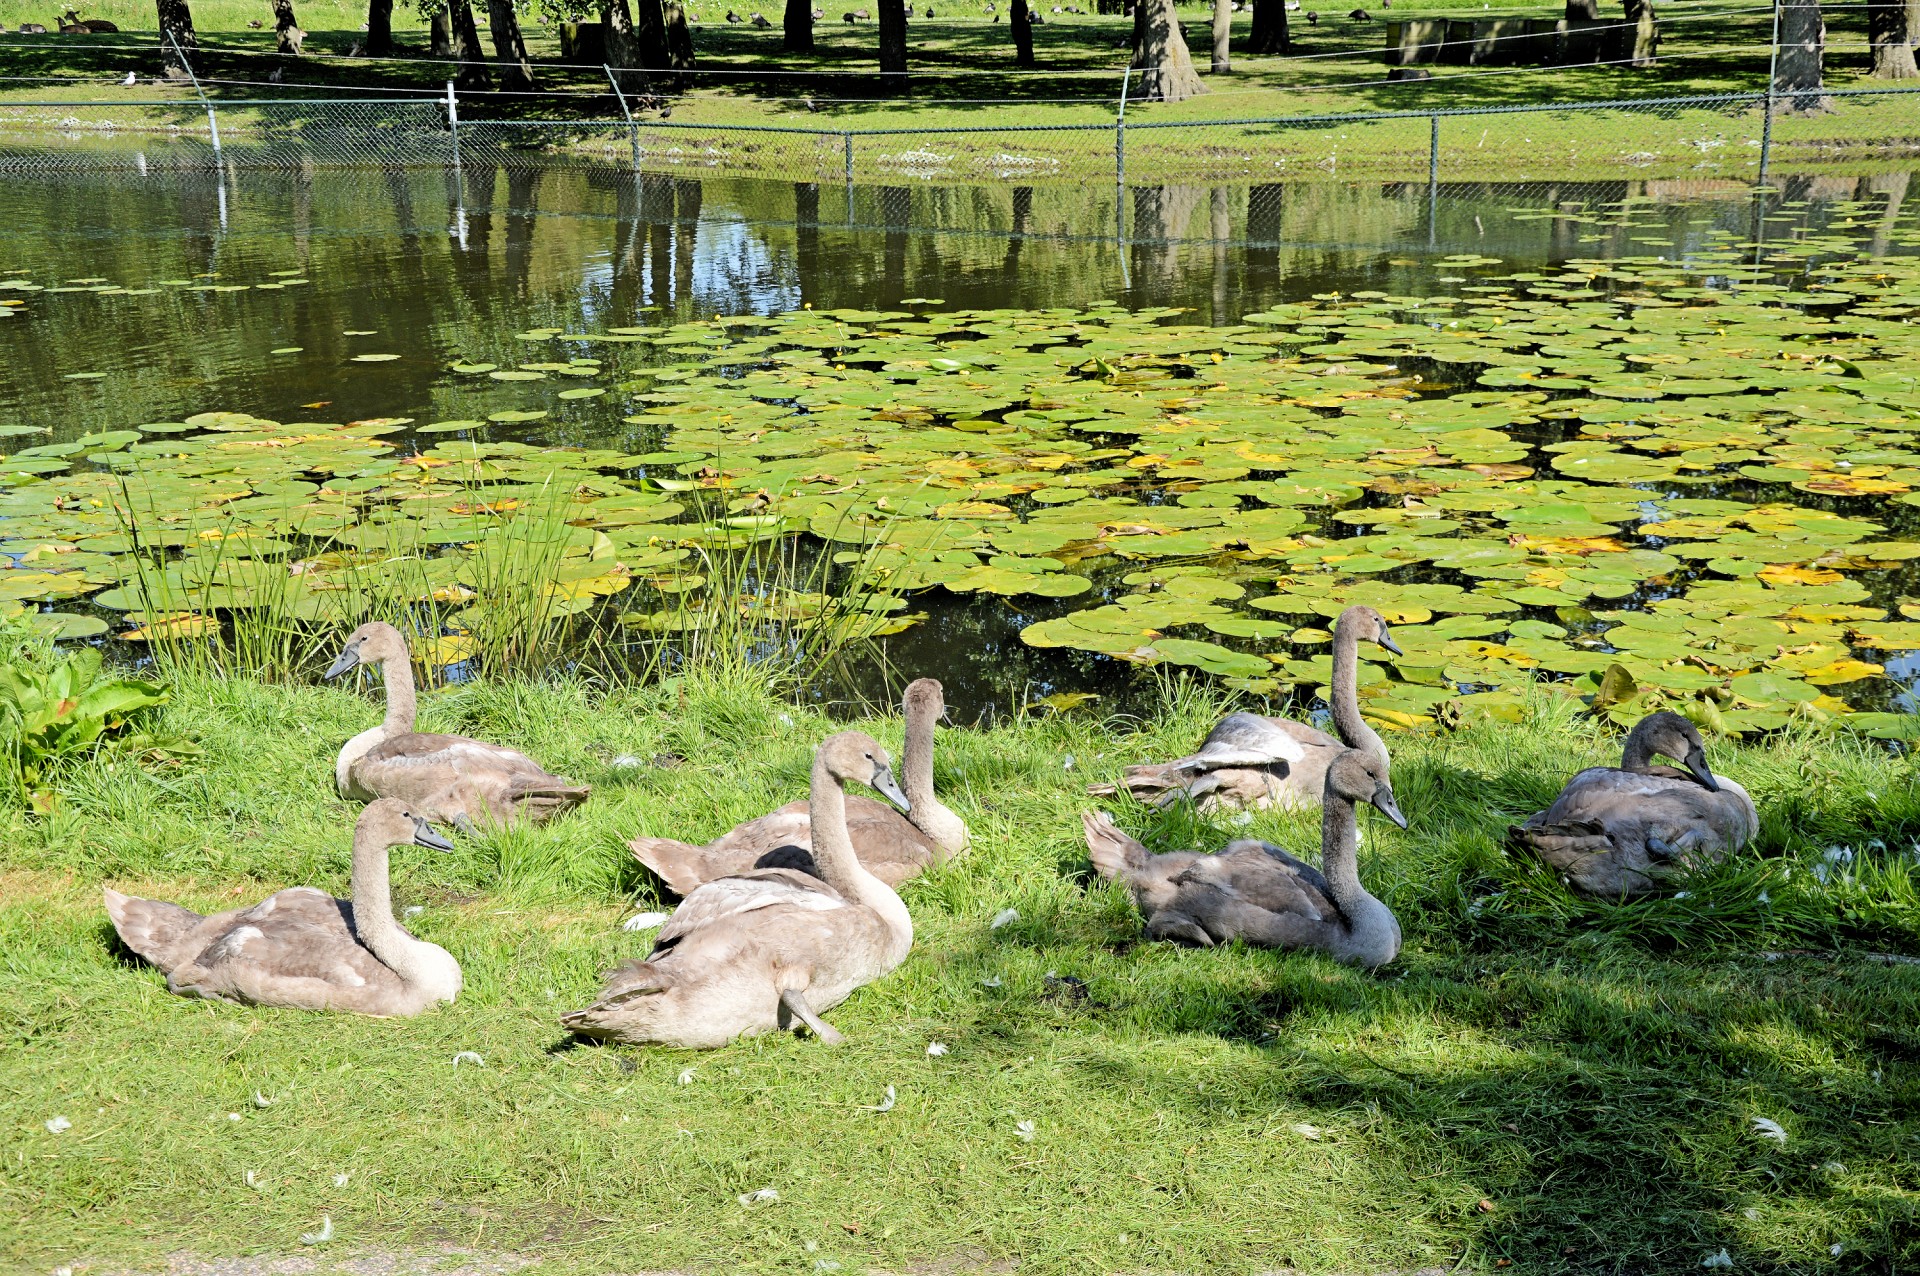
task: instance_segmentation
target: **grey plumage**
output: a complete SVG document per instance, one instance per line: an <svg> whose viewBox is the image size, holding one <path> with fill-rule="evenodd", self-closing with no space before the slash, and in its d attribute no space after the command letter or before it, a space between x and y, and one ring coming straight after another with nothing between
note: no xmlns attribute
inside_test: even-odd
<svg viewBox="0 0 1920 1276"><path fill-rule="evenodd" d="M1383 760L1356 750L1342 750L1328 766L1323 780L1322 869L1316 869L1276 846L1252 839L1237 840L1218 853L1176 852L1157 856L1119 830L1102 812L1083 815L1084 833L1096 872L1127 887L1144 916L1147 936L1207 947L1237 939L1260 946L1321 951L1337 959L1370 969L1388 963L1399 953L1402 932L1390 909L1363 887L1358 876L1355 804L1368 801L1404 828Z"/></svg>
<svg viewBox="0 0 1920 1276"><path fill-rule="evenodd" d="M1509 831L1510 841L1532 851L1581 893L1621 900L1654 893L1675 870L1704 868L1752 839L1758 831L1757 811L1741 785L1711 772L1697 728L1680 714L1664 711L1644 717L1627 737L1620 767L1592 767L1575 774L1549 808ZM1656 753L1683 762L1685 770L1651 765Z"/></svg>

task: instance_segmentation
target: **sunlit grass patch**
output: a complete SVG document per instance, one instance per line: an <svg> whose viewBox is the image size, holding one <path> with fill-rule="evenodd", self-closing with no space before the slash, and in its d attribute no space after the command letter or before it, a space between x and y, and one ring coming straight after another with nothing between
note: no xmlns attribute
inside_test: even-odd
<svg viewBox="0 0 1920 1276"><path fill-rule="evenodd" d="M354 692L181 675L158 726L199 738L206 757L162 770L76 766L51 817L9 816L0 934L10 973L0 1007L12 1044L0 1108L24 1155L0 1192L23 1228L5 1243L9 1261L48 1266L177 1250L291 1252L329 1216L335 1253L456 1241L485 1250L527 1247L591 1270L686 1269L905 1267L944 1257L1019 1258L1023 1271L1388 1270L1436 1263L1549 1271L1689 1268L1724 1246L1753 1265L1811 1271L1842 1252L1899 1260L1914 1213L1920 968L1871 957L1920 951L1905 830L1912 785L1903 758L1809 733L1766 748L1716 746L1714 764L1769 806L1797 793L1792 819L1677 898L1622 909L1576 903L1505 852L1500 832L1562 777L1615 745L1550 709L1515 724L1395 739L1396 782L1413 829L1367 821L1362 871L1407 926L1406 952L1377 977L1309 956L1144 944L1129 900L1087 873L1076 819L1089 778L1191 741L1220 705L1189 696L1163 717L1109 725L1087 710L940 734L939 787L975 830L973 850L905 888L919 934L909 963L835 1012L846 1047L772 1036L703 1055L567 1046L554 1018L592 995L602 966L645 946L617 923L659 899L623 847L639 831L706 838L803 790L806 760L829 720L728 675L693 670L649 689L599 691L571 681L471 683L427 695L424 722L507 738L596 787L591 802L549 828L462 840L456 853L396 856L396 898L411 928L462 958L468 983L459 1003L412 1022L384 1022L189 1003L115 947L97 901L102 880L211 911L299 882L344 890L351 809L330 793L331 750L379 711ZM1114 808L1160 850L1253 833L1308 851L1318 827L1311 817L1262 812L1245 826ZM1779 1123L1786 1142L1755 1134L1756 1117Z"/></svg>

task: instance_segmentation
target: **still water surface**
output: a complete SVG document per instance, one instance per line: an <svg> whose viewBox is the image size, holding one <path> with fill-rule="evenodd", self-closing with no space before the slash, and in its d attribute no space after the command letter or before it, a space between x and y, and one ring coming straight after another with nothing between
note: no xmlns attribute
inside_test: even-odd
<svg viewBox="0 0 1920 1276"><path fill-rule="evenodd" d="M886 309L911 299L938 299L942 308L1181 307L1201 323L1230 324L1275 304L1332 293L1434 294L1474 283L1450 257L1473 254L1504 272L1550 268L1573 258L1684 257L1738 240L1780 242L1823 233L1848 201L1879 201L1893 226L1907 174L1788 180L1763 200L1740 184L1655 182L1451 187L1334 184L1151 187L1115 193L1079 188L839 188L734 179L708 180L530 167L453 174L423 171L212 174L174 171L10 178L0 185L0 268L73 289L37 296L32 311L0 324L0 423L50 427L55 440L219 409L276 419L465 418L519 404L446 370L451 361L526 359L514 334L540 327L577 331L799 309ZM1103 657L1026 648L1016 632L1033 614L1002 598L934 595L915 600L930 622L891 641L896 666L947 678L954 703L980 709L1067 687L1114 691L1118 666ZM525 406L549 409L545 421L493 428L492 439L643 449L620 395L562 403L548 385L524 388ZM608 347L611 365L645 363L645 347ZM370 349L400 356L382 363L352 362ZM1898 251L1883 232L1865 250ZM307 282L276 289L275 271ZM1115 241L1116 213L1131 240Z"/></svg>

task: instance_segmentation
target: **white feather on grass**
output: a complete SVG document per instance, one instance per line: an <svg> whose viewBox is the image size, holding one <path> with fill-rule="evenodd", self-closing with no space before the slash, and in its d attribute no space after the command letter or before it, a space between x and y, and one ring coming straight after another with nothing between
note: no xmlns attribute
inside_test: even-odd
<svg viewBox="0 0 1920 1276"><path fill-rule="evenodd" d="M897 1098L896 1087L890 1084L885 1087L883 1102L877 1105L866 1106L862 1110L878 1113L890 1112L894 1108Z"/></svg>
<svg viewBox="0 0 1920 1276"><path fill-rule="evenodd" d="M1021 914L1015 909L1009 908L1001 911L990 921L990 929L997 930L1019 920Z"/></svg>
<svg viewBox="0 0 1920 1276"><path fill-rule="evenodd" d="M625 920L621 927L623 931L636 932L657 928L665 923L672 916L666 912L643 912Z"/></svg>
<svg viewBox="0 0 1920 1276"><path fill-rule="evenodd" d="M677 1080L677 1084L681 1086L686 1086L692 1084L695 1079L695 1073L693 1068L685 1068L679 1074Z"/></svg>
<svg viewBox="0 0 1920 1276"><path fill-rule="evenodd" d="M57 1134L62 1133L70 1129L72 1123L65 1115L56 1115L43 1123L49 1133Z"/></svg>
<svg viewBox="0 0 1920 1276"><path fill-rule="evenodd" d="M1322 1133L1320 1129L1308 1123L1294 1123L1289 1128L1294 1132L1311 1141L1317 1141L1321 1139Z"/></svg>
<svg viewBox="0 0 1920 1276"><path fill-rule="evenodd" d="M1734 1264L1733 1260L1727 1250L1723 1248L1719 1252L1707 1256L1702 1260L1700 1265L1705 1268L1732 1268Z"/></svg>
<svg viewBox="0 0 1920 1276"><path fill-rule="evenodd" d="M300 1239L303 1244L310 1245L319 1245L330 1241L333 1237L333 1227L330 1216L323 1215L322 1227L317 1232L300 1234Z"/></svg>
<svg viewBox="0 0 1920 1276"><path fill-rule="evenodd" d="M1788 1139L1787 1133L1779 1123L1771 1119L1762 1117L1752 1118L1751 1128L1756 1135L1784 1144Z"/></svg>
<svg viewBox="0 0 1920 1276"><path fill-rule="evenodd" d="M258 1108L264 1109L273 1106L275 1099L263 1095L263 1093L257 1090L253 1094L253 1103Z"/></svg>
<svg viewBox="0 0 1920 1276"><path fill-rule="evenodd" d="M347 1186L350 1180L349 1173L341 1172L332 1176L333 1185L338 1188L343 1188Z"/></svg>
<svg viewBox="0 0 1920 1276"><path fill-rule="evenodd" d="M476 1052L469 1050L465 1050L455 1054L452 1058L452 1066L456 1069L462 1062L469 1062L476 1066L485 1067L484 1058Z"/></svg>
<svg viewBox="0 0 1920 1276"><path fill-rule="evenodd" d="M769 1186L750 1193L741 1194L736 1198L742 1206L751 1206L758 1203L779 1201L780 1197L778 1191Z"/></svg>
<svg viewBox="0 0 1920 1276"><path fill-rule="evenodd" d="M1036 1124L1031 1120L1023 1120L1016 1123L1016 1135L1025 1142L1032 1142L1036 1136Z"/></svg>
<svg viewBox="0 0 1920 1276"><path fill-rule="evenodd" d="M938 1057L946 1055L949 1051L948 1045L938 1041L934 1041L929 1043L926 1049L926 1055L933 1057Z"/></svg>

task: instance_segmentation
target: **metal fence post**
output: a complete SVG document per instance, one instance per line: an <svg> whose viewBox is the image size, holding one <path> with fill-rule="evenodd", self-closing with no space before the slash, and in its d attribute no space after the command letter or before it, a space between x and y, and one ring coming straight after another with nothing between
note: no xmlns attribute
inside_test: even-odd
<svg viewBox="0 0 1920 1276"><path fill-rule="evenodd" d="M450 80L446 82L446 97L453 158L456 168L460 163L460 150L458 132L459 127L457 101L454 82Z"/></svg>
<svg viewBox="0 0 1920 1276"><path fill-rule="evenodd" d="M191 83L205 110L209 124L211 144L217 166L221 160L222 148L214 108L198 81L197 75L171 30L166 28L164 32L180 64L189 76Z"/></svg>
<svg viewBox="0 0 1920 1276"><path fill-rule="evenodd" d="M636 125L617 78L609 64L603 64L603 69L607 75L628 126L632 165L634 172L639 173L641 166Z"/></svg>
<svg viewBox="0 0 1920 1276"><path fill-rule="evenodd" d="M1770 153L1775 111L1775 96L1770 83L1764 106L1763 130L1759 168L1759 181L1763 186L1767 180L1770 164Z"/></svg>
<svg viewBox="0 0 1920 1276"><path fill-rule="evenodd" d="M1125 115L1131 69L1130 65L1123 69L1123 76L1115 125L1116 220L1116 241L1124 243L1125 234L1124 213L1125 167Z"/></svg>
<svg viewBox="0 0 1920 1276"><path fill-rule="evenodd" d="M1437 236L1437 198L1439 155L1439 117L1437 113L1430 116L1429 182L1428 220L1429 224L1429 247L1434 246Z"/></svg>

